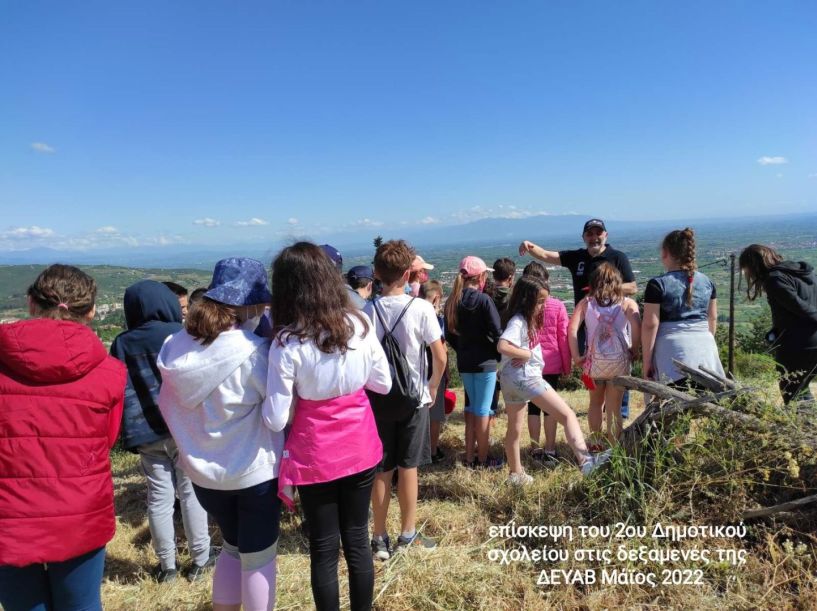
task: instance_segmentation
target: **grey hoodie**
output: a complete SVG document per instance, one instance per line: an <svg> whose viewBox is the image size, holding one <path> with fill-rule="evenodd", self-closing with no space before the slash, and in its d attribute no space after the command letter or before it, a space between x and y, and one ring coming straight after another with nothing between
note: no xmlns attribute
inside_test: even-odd
<svg viewBox="0 0 817 611"><path fill-rule="evenodd" d="M181 466L195 484L205 488L221 490L236 490L250 487L277 477L279 460L284 444L283 433L275 433L264 424L261 409L266 393L269 341L242 330L230 330L220 334L212 344L205 346L184 331L169 337L160 351L157 362L163 381L159 397L160 410L180 451Z"/></svg>

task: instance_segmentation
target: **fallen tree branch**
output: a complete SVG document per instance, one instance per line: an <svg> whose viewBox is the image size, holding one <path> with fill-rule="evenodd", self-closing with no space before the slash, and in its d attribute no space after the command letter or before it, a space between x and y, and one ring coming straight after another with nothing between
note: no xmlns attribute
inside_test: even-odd
<svg viewBox="0 0 817 611"><path fill-rule="evenodd" d="M690 378L705 388L716 392L720 392L729 388L734 388L737 386L735 382L726 379L713 372L702 367L696 368L688 365L676 359L672 359L673 364Z"/></svg>
<svg viewBox="0 0 817 611"><path fill-rule="evenodd" d="M773 515L798 509L805 505L811 504L817 502L817 494L766 508L746 511L742 514L744 519L752 519L766 517Z"/></svg>
<svg viewBox="0 0 817 611"><path fill-rule="evenodd" d="M652 421L661 421L665 424L683 413L690 412L698 416L715 417L729 424L762 433L773 433L777 441L788 447L797 448L804 444L817 450L817 438L814 434L792 427L786 427L778 423L770 423L752 415L728 409L711 402L711 397L703 397L699 398L657 382L628 376L614 378L613 383L632 390L639 390L669 402L650 411L647 417ZM638 431L634 431L628 435L628 443L633 443L629 436L634 435L638 438Z"/></svg>

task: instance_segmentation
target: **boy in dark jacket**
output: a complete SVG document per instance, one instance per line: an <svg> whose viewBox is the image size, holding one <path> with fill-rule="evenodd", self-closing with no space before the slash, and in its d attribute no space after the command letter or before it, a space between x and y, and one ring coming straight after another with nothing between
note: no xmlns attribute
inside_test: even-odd
<svg viewBox="0 0 817 611"><path fill-rule="evenodd" d="M161 564L154 569L154 577L161 582L173 580L176 576L176 552L173 517L176 492L180 498L183 523L193 564L188 575L190 579L197 579L212 562L206 513L197 500L190 480L177 465L177 449L158 408L158 399L162 380L155 360L166 338L182 329L182 313L177 296L165 284L144 279L128 288L124 296L124 310L128 330L117 336L111 347L111 355L125 363L128 372L122 426L122 441L125 448L139 454L148 485L148 520L154 548Z"/></svg>

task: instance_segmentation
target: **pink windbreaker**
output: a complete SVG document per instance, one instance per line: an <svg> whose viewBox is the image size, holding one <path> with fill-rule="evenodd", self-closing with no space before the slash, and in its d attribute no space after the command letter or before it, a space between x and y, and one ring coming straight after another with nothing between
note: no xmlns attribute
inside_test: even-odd
<svg viewBox="0 0 817 611"><path fill-rule="evenodd" d="M364 471L378 464L382 458L382 446L366 392L362 389L348 395L325 400L315 401L299 398L291 429L285 443L279 474L279 496L289 508L293 507L293 486L327 482Z"/></svg>
<svg viewBox="0 0 817 611"><path fill-rule="evenodd" d="M571 370L571 358L567 335L569 319L564 303L555 297L549 296L543 310L544 321L539 333L539 341L541 346L544 363L543 374L568 374Z"/></svg>

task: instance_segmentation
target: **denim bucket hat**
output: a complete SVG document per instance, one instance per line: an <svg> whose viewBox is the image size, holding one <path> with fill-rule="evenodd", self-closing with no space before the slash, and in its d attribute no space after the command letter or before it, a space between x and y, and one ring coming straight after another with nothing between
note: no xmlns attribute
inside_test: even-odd
<svg viewBox="0 0 817 611"><path fill-rule="evenodd" d="M235 306L242 306L264 304L270 303L272 297L268 287L267 274L265 267L261 262L253 259L237 257L224 259L216 263L210 287L204 296L220 303Z"/></svg>

